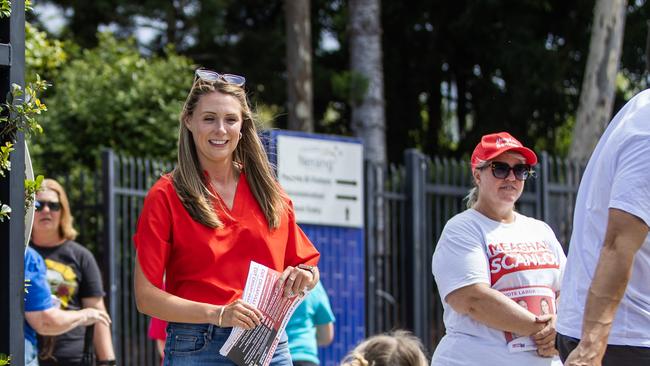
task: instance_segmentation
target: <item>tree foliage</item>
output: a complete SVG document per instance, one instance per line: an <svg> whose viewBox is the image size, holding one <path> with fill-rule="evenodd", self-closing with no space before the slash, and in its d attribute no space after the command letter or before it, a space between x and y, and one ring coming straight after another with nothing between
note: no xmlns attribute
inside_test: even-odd
<svg viewBox="0 0 650 366"><path fill-rule="evenodd" d="M552 148L556 130L574 112L588 37L589 7L584 11L587 2L535 1L493 1L421 2L416 7L395 2L385 4L384 21L386 50L386 89L389 126L387 135L411 145L420 145L426 152L456 154L470 152L482 134L504 130L539 148ZM404 146L392 146L391 157L397 158ZM407 123L400 125L391 122L400 119Z"/></svg>
<svg viewBox="0 0 650 366"><path fill-rule="evenodd" d="M25 29L25 49L26 81L30 82L35 80L35 75L39 75L48 81L56 77L56 72L65 64L69 57L68 52L66 52L64 44L61 40L51 38L44 32L39 30L34 26L26 22Z"/></svg>
<svg viewBox="0 0 650 366"><path fill-rule="evenodd" d="M399 161L405 148L418 147L430 154L462 155L470 152L482 134L507 129L527 144L554 152L566 151L577 106L589 43L594 0L443 1L418 0L414 1L382 1L382 15L388 160ZM69 22L63 34L85 46L98 43L94 32L101 26L109 26L120 36L133 34L140 26L152 30L155 36L141 48L152 54L165 55L166 44L173 44L179 53L206 67L245 75L254 101L277 111L276 127L286 127L286 44L282 0L188 0L176 1L146 0L135 2L124 0L43 0L63 7ZM351 84L357 79L350 77L347 22L349 2L345 0L313 0L311 4L312 28L315 131L350 134L350 101L359 88ZM628 7L622 62L623 90L618 95L615 110L626 95L646 86L645 59L648 7L645 0L634 0Z"/></svg>
<svg viewBox="0 0 650 366"><path fill-rule="evenodd" d="M55 171L60 173L80 164L91 169L97 167L100 151L105 146L125 154L146 157L153 157L171 160L175 157L178 115L193 78L193 67L187 58L176 55L171 48L167 49L164 56L145 58L141 56L133 41L119 41L109 33L101 33L97 47L84 50L70 59L59 71L53 87L54 92L47 100L50 109L41 122L46 132L46 138L35 139L34 157L35 165L45 172Z"/></svg>
<svg viewBox="0 0 650 366"><path fill-rule="evenodd" d="M569 155L570 159L587 161L610 120L614 103L618 72L623 40L625 19L628 0L596 0L591 30L591 37L588 56L582 84L579 103L576 114L575 123Z"/></svg>

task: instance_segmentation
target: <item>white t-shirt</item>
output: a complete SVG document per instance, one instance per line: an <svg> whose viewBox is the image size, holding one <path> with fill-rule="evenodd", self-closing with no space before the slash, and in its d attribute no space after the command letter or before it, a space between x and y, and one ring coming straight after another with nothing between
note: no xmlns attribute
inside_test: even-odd
<svg viewBox="0 0 650 366"><path fill-rule="evenodd" d="M443 305L446 333L433 354L432 365L496 365L500 366L511 365L561 365L558 358L553 359L540 357L533 351L511 353L508 349L506 333L483 324L455 311L445 301L448 294L457 289L473 284L484 283L499 291L505 292L509 290L524 292L532 288L544 289L553 295L559 291L563 269L566 259L562 248L550 227L541 221L516 213L514 223L497 222L471 208L450 219L445 226L434 252L432 266L435 279ZM540 308L539 297L531 296L527 301L530 306ZM554 306L550 311L555 312Z"/></svg>
<svg viewBox="0 0 650 366"><path fill-rule="evenodd" d="M559 308L557 329L560 334L580 339L586 298L601 251L607 226L609 208L616 208L635 215L650 225L650 91L646 90L629 101L614 118L599 141L589 161L581 182L577 197L566 274L564 278L562 296ZM631 277L624 296L617 311L608 341L608 344L650 347L650 235L635 256Z"/></svg>

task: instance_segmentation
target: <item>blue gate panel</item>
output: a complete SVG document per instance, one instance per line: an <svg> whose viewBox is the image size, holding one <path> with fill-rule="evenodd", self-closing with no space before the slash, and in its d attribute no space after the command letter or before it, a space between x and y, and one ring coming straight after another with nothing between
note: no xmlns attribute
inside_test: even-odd
<svg viewBox="0 0 650 366"><path fill-rule="evenodd" d="M319 268L321 272L321 281L328 294L336 320L335 324L334 341L330 346L318 350L322 366L337 366L346 353L364 338L365 330L365 259L363 230L359 229L301 224L300 226L321 253Z"/></svg>
<svg viewBox="0 0 650 366"><path fill-rule="evenodd" d="M363 339L365 335L365 264L364 229L333 226L328 226L308 224L300 224L301 228L315 245L321 254L319 265L322 283L328 293L334 314L336 318L334 339L332 344L319 350L321 365L328 366L338 365L347 352ZM292 131L271 130L262 133L262 140L270 161L276 167L278 158L276 144L278 135L287 135L337 141L354 142L360 142L356 139L345 137L318 135Z"/></svg>

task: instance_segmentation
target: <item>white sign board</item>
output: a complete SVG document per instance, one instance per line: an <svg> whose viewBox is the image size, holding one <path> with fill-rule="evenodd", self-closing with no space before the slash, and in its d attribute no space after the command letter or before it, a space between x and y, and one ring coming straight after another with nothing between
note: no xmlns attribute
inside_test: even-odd
<svg viewBox="0 0 650 366"><path fill-rule="evenodd" d="M362 144L358 143L305 137L277 135L277 172L280 183L294 203L297 222L302 223L363 228L363 154Z"/></svg>

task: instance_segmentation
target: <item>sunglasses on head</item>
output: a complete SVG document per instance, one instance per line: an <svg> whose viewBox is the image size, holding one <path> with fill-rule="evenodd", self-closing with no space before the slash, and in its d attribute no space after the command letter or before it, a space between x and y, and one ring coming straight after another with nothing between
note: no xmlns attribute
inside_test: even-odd
<svg viewBox="0 0 650 366"><path fill-rule="evenodd" d="M239 75L231 74L222 74L211 70L203 69L197 69L195 72L196 77L202 80L209 82L215 82L220 80L226 83L232 84L240 87L244 85L246 81L245 77Z"/></svg>
<svg viewBox="0 0 650 366"><path fill-rule="evenodd" d="M509 176L511 170L514 174L515 178L520 181L525 181L534 174L534 172L529 164L517 164L511 167L509 164L502 162L493 162L486 166L490 168L494 177L498 179L504 179Z"/></svg>
<svg viewBox="0 0 650 366"><path fill-rule="evenodd" d="M52 202L48 201L36 200L34 203L35 211L39 212L43 210L46 206L49 207L50 211L51 211L55 212L60 210L61 208L61 203L59 202Z"/></svg>

